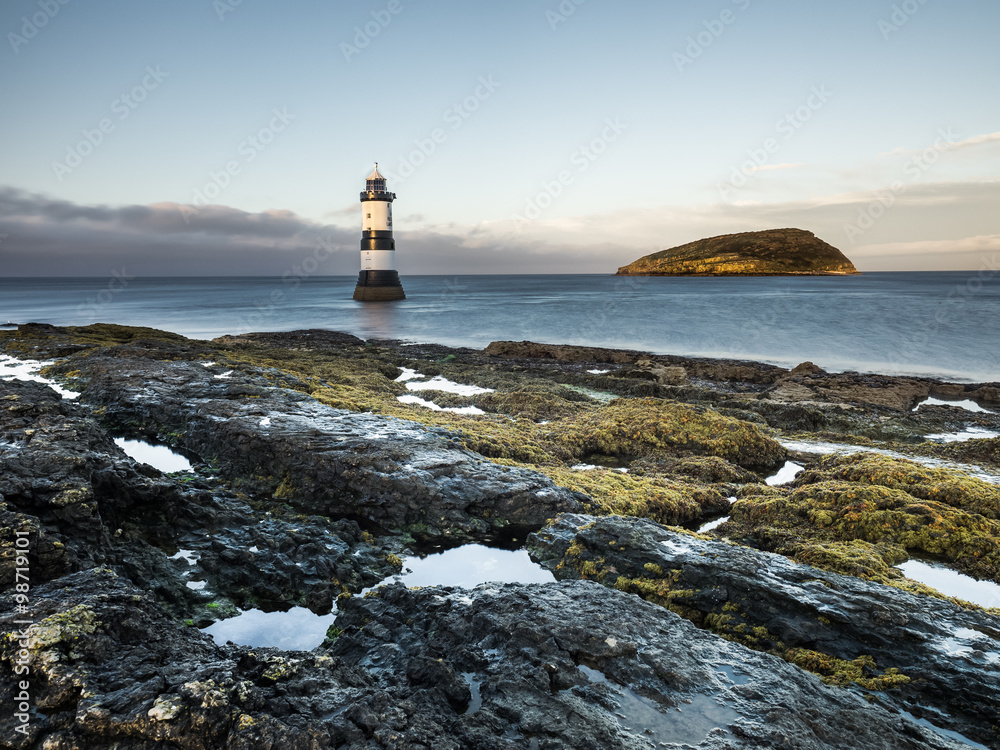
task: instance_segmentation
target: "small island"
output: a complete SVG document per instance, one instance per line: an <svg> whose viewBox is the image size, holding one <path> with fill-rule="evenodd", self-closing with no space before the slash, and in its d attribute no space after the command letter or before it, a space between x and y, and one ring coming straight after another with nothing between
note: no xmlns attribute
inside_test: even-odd
<svg viewBox="0 0 1000 750"><path fill-rule="evenodd" d="M671 276L759 276L782 275L850 275L859 273L853 264L841 251L805 230L793 228L779 229L723 235L704 239L648 255L618 269L616 275Z"/></svg>

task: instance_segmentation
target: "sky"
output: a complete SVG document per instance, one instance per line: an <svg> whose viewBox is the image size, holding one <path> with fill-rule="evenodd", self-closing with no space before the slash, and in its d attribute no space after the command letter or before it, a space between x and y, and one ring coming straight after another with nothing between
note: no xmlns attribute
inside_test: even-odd
<svg viewBox="0 0 1000 750"><path fill-rule="evenodd" d="M0 276L201 276L280 275L311 257L322 275L357 273L361 208L357 197L375 160L397 196L393 214L400 273L610 273L641 256L707 236L782 227L806 228L844 252L863 271L980 269L1000 258L1000 5L994 0L844 0L833 4L783 0L630 1L626 0L356 0L350 3L313 0L4 0L0 22Z"/></svg>

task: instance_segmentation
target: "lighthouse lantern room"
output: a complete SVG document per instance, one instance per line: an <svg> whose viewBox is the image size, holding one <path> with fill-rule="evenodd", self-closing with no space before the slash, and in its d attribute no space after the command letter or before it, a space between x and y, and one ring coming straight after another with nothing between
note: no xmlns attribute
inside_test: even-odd
<svg viewBox="0 0 1000 750"><path fill-rule="evenodd" d="M377 162L373 171L366 179L365 189L360 195L362 210L361 267L353 298L359 301L389 301L406 299L395 265L395 245L392 233L392 203L396 196L386 190L386 178L379 174Z"/></svg>

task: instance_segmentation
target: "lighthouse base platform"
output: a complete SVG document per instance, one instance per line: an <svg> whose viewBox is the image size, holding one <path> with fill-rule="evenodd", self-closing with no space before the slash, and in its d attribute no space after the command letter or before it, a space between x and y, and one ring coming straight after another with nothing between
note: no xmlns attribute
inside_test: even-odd
<svg viewBox="0 0 1000 750"><path fill-rule="evenodd" d="M357 301L393 301L406 299L404 291L396 271L360 271L357 284L352 298Z"/></svg>

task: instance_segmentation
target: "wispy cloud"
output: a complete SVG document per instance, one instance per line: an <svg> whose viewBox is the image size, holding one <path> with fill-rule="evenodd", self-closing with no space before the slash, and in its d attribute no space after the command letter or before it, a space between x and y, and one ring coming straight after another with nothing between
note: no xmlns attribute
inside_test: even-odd
<svg viewBox="0 0 1000 750"><path fill-rule="evenodd" d="M799 162L797 163L765 164L750 168L746 171L753 172L759 172L779 170L797 169L805 166L804 163Z"/></svg>
<svg viewBox="0 0 1000 750"><path fill-rule="evenodd" d="M1000 131L990 133L982 134L956 141L952 135L952 141L945 146L943 150L947 151L951 151L1000 142ZM893 156L904 156L922 153L926 148L912 148L898 147L888 151L877 154L878 158Z"/></svg>
<svg viewBox="0 0 1000 750"><path fill-rule="evenodd" d="M963 140L951 146L952 150L982 145L990 143L1000 142L1000 131L975 136Z"/></svg>
<svg viewBox="0 0 1000 750"><path fill-rule="evenodd" d="M899 197L891 210L856 248L846 242L843 227L876 198L873 191L846 192L789 201L759 201L742 204L672 205L623 211L611 206L604 213L537 221L518 233L510 220L485 221L474 225L447 224L418 226L415 219L397 227L398 267L402 274L547 273L608 273L644 255L708 236L781 227L800 227L843 249L862 270L976 269L984 252L993 252L1000 225L995 209L1000 203L1000 181L920 183ZM250 213L225 206L203 207L185 223L179 204L169 203L115 207L76 204L10 188L0 189L0 235L8 235L0 245L0 271L5 275L102 275L124 266L130 274L142 276L279 275L313 252L321 240L328 251L319 274L352 275L358 271L359 229L314 222L286 209Z"/></svg>

